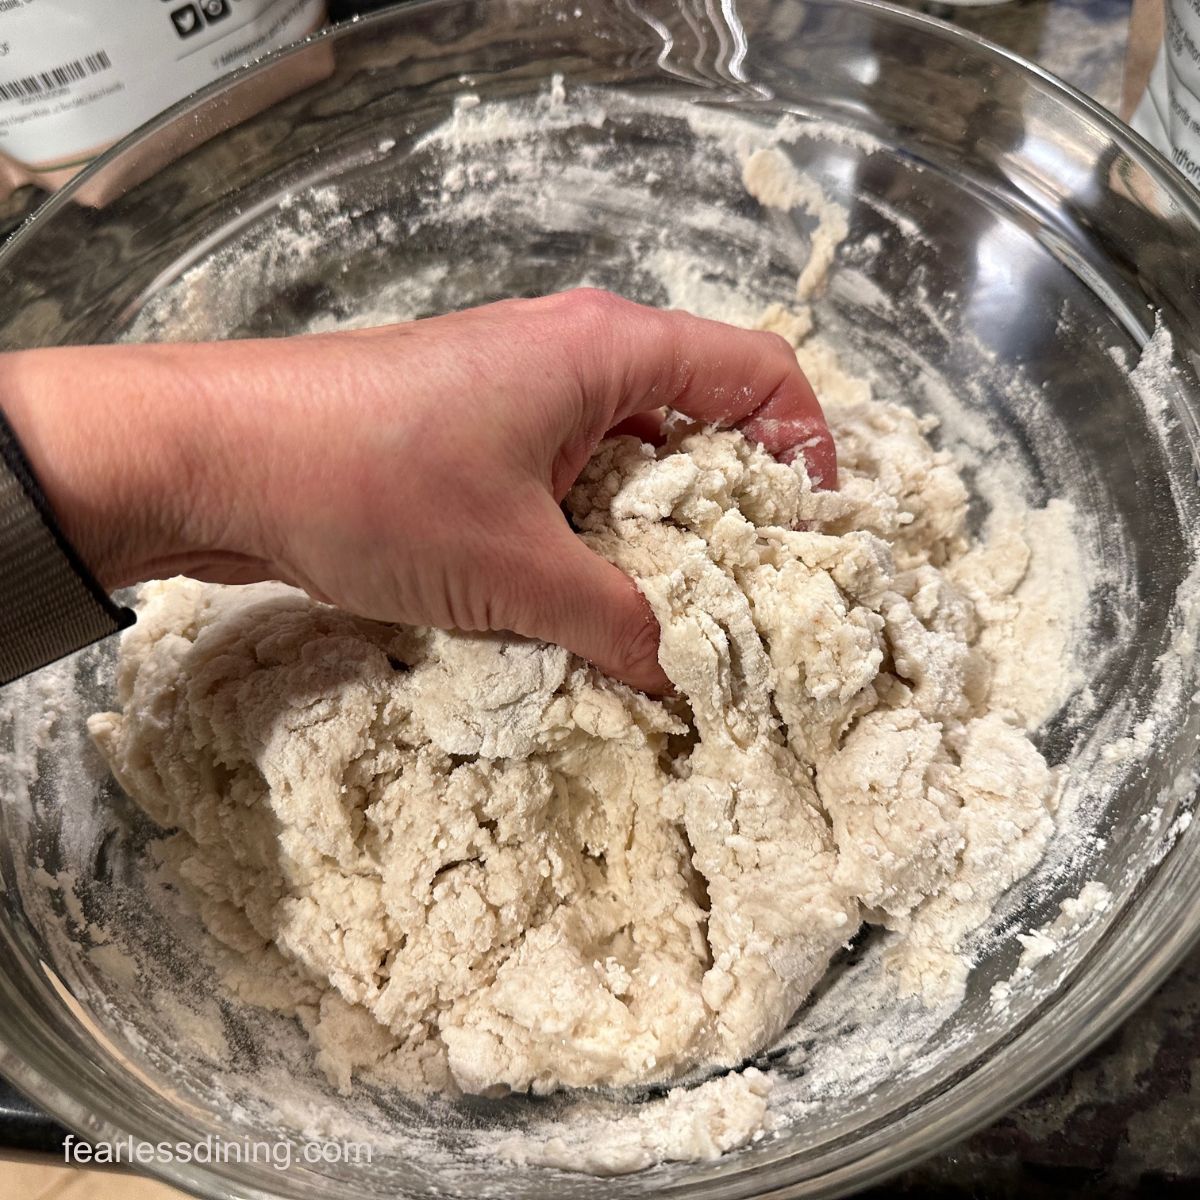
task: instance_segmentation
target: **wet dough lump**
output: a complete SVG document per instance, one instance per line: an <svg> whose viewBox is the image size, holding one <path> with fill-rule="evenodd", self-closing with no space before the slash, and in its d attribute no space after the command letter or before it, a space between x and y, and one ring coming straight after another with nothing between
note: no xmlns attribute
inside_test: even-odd
<svg viewBox="0 0 1200 1200"><path fill-rule="evenodd" d="M603 443L566 503L580 536L639 581L663 628L661 659L679 694L659 703L609 680L559 648L513 638L393 627L353 618L278 584L229 589L180 579L148 586L121 652L120 711L94 716L91 731L126 791L167 831L160 856L214 935L229 980L246 998L300 1018L324 1069L344 1088L360 1069L411 1088L496 1092L665 1079L702 1064L737 1064L776 1037L839 949L867 921L898 932L891 961L900 987L938 989L962 979L957 942L1037 860L1050 830L1055 778L994 686L999 629L1010 623L1029 549L1018 535L1000 545L972 544L965 531L967 493L949 457L930 448L925 426L907 410L866 400L832 410L843 469L838 493L813 492L802 466L783 466L733 432L689 431L658 452L628 437Z"/></svg>

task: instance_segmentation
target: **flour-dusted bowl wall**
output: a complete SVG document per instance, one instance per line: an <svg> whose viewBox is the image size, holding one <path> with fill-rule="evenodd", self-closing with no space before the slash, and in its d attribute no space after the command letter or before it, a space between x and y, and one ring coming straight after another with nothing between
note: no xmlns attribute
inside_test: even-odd
<svg viewBox="0 0 1200 1200"><path fill-rule="evenodd" d="M815 227L805 213L762 209L739 182L745 141L770 140L849 214L849 231L813 311L818 329L877 389L945 419L939 436L983 477L1001 461L1035 502L1059 495L1074 503L1093 578L1072 695L1038 735L1047 758L1071 765L1071 816L1041 867L1013 891L973 942L976 961L960 1008L929 1013L913 1000L873 1009L883 938L870 933L844 955L782 1043L756 1060L778 1078L780 1128L727 1157L604 1180L510 1165L491 1152L506 1133L559 1120L579 1098L423 1101L368 1087L342 1098L315 1069L299 1027L228 996L201 947L202 933L146 875L155 831L107 778L83 731L87 713L112 706L114 645L103 645L4 692L0 939L0 1070L66 1123L95 1139L201 1143L208 1137L281 1138L296 1154L284 1164L152 1163L151 1168L207 1196L445 1196L832 1195L879 1178L960 1136L1026 1094L1104 1035L1170 968L1197 933L1198 833L1189 827L1197 720L1189 608L1196 511L1194 372L1200 341L1200 213L1182 178L1110 117L1031 68L935 22L864 2L748 2L621 5L434 0L356 23L246 71L133 136L49 205L0 253L3 348L146 337L278 335L376 316L407 317L590 282L651 303L791 303ZM1020 934L1047 924L1092 882L1111 898L1081 913L1059 952L1019 969ZM301 1143L314 1136L370 1146L370 1161L305 1162ZM646 1094L594 1100L608 1114L657 1100ZM1147 364L1130 374L1158 325Z"/></svg>

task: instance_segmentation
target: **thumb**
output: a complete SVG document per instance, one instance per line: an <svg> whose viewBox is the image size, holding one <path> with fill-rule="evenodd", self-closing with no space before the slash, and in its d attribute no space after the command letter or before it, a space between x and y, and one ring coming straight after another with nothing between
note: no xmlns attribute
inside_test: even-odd
<svg viewBox="0 0 1200 1200"><path fill-rule="evenodd" d="M504 626L519 634L558 644L593 663L599 670L644 692L661 696L672 687L658 661L660 629L646 599L629 576L594 552L571 530L555 505L553 525L530 542L536 547L536 559L520 565L523 575L515 597L516 603Z"/></svg>

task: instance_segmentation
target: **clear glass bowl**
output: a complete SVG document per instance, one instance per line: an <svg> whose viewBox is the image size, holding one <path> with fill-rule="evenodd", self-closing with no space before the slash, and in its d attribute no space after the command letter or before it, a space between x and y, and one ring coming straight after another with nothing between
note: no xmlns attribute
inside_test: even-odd
<svg viewBox="0 0 1200 1200"><path fill-rule="evenodd" d="M0 1070L49 1111L91 1139L202 1143L208 1137L368 1136L371 1164L150 1164L154 1171L206 1197L543 1196L831 1196L869 1184L954 1141L1029 1094L1109 1032L1178 962L1200 927L1200 829L1189 825L1199 727L1187 595L1197 523L1195 370L1200 346L1200 209L1181 177L1122 124L1034 67L932 20L856 0L685 0L578 6L575 0L431 0L353 23L239 73L133 135L43 208L0 253L0 347L92 342L159 332L197 336L282 334L354 313L382 294L406 316L590 281L654 303L672 299L644 262L648 246L669 247L707 264L698 282L788 300L812 230L801 215L762 211L731 182L730 163L705 142L706 122L731 115L764 128L791 115L787 154L850 212L849 249L815 310L818 326L888 391L936 409L937 381L954 389L1035 493L1070 497L1103 582L1090 605L1085 680L1095 704L1069 703L1038 735L1048 758L1073 762L1082 834L1059 842L975 941L976 960L962 1007L933 1021L914 1012L912 1053L898 1062L848 1001L874 961L872 936L839 962L783 1050L763 1057L810 1106L778 1133L713 1163L669 1165L610 1180L515 1168L472 1151L483 1134L556 1118L574 1099L420 1102L365 1088L347 1102L314 1072L297 1027L222 994L192 926L147 885L141 866L155 832L109 781L82 733L86 713L110 705L114 646L104 644L1 695ZM551 94L550 76L609 111L603 123L557 116L448 193L446 139L430 138L465 89L486 105ZM1012 935L1042 925L1090 879L1109 887L1113 905L1058 954L1035 965L1003 1011L992 1005L992 986L1011 977L1021 948ZM1106 744L1130 731L1169 684L1179 695L1171 718L1100 795L1086 795ZM1175 374L1148 406L1128 372L1159 319L1173 337ZM614 170L612 188L581 189L576 166L587 157ZM842 1047L854 1060L836 1089L811 1066Z"/></svg>

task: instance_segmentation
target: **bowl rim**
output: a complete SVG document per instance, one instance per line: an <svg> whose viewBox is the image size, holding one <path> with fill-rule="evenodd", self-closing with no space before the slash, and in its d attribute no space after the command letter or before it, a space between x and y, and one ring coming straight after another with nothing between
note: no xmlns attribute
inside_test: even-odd
<svg viewBox="0 0 1200 1200"><path fill-rule="evenodd" d="M1104 1006L1096 1006L1079 1021L1071 1037L1042 1052L1034 1066L1010 1074L989 1092L903 1134L887 1144L819 1175L799 1175L755 1195L781 1200L796 1196L837 1197L883 1182L983 1128L1043 1088L1113 1033L1166 979L1200 940L1200 877L1193 889L1190 921L1179 921L1148 947L1122 961L1108 982L1121 981ZM882 0L796 0L809 9L857 9L953 45L1004 69L1035 80L1045 94L1100 127L1110 142L1147 172L1200 235L1200 194L1157 148L1104 106L1042 66L983 37L935 17ZM42 202L0 247L0 272L97 174L162 130L185 120L245 81L320 43L358 35L403 17L414 21L431 12L461 8L468 0L408 0L323 28L240 67L185 96L114 143L69 182ZM0 1067L11 1084L75 1134L123 1143L146 1144L140 1135L108 1116L98 1117L83 1100L28 1064L6 1041L0 1029ZM1012 1055L1045 1010L1052 1009L1121 927L1138 916L1168 866L1179 861L1180 839L1173 841L1140 890L1047 997L997 1050L993 1060ZM147 1164L146 1173L196 1194L224 1200L231 1184L245 1200L274 1200L289 1193L234 1180L210 1165L172 1162ZM940 1098L945 1098L978 1073L977 1066L950 1082ZM538 8L546 0L508 0L524 9ZM787 1171L787 1161L776 1161L765 1168Z"/></svg>
<svg viewBox="0 0 1200 1200"><path fill-rule="evenodd" d="M465 0L394 0L381 9L322 27L299 40L276 49L221 76L180 99L115 142L43 202L0 244L0 269L4 268L29 236L72 200L75 194L124 153L252 76L271 70L276 63L325 41L335 41L357 30L385 24L401 13L407 16L458 6ZM1138 160L1200 229L1200 194L1154 145L1103 105L1039 64L986 38L941 19L886 0L796 0L809 8L847 8L878 12L884 18L963 45L1022 74L1036 78L1054 94L1105 128L1114 143ZM530 8L545 0L508 0Z"/></svg>

